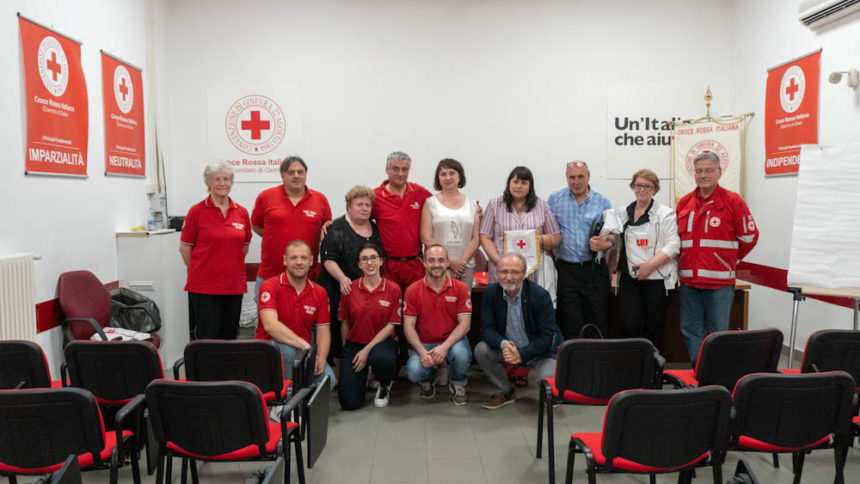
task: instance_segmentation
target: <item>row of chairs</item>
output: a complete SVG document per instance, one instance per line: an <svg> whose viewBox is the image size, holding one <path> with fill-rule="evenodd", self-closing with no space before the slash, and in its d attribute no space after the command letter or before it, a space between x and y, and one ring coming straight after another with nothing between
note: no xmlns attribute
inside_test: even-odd
<svg viewBox="0 0 860 484"><path fill-rule="evenodd" d="M542 457L543 420L546 415L548 448L549 482L554 484L553 407L560 404L585 405L607 405L621 392L633 389L644 399L665 398L669 406L672 399L689 398L683 391L678 398L669 391L658 391L665 382L680 388L718 386L728 392L734 389L737 382L748 375L759 373L776 373L782 345L782 333L774 328L751 331L729 331L710 334L704 341L695 367L690 370L663 370L665 361L649 341L642 339L608 340L569 340L559 347L555 377L541 381L540 385L536 458ZM800 370L785 370L786 373L811 373L844 370L853 381L860 379L860 331L823 330L811 335ZM766 445L785 441L785 437L794 432L802 432L803 425L784 428L785 420L773 429L782 433L768 438L733 442L734 448L774 452L774 465L778 466L777 453L796 447L790 442L784 445ZM794 453L795 478L798 482L803 463L802 455ZM635 447L637 441L648 442L650 438L662 441L664 437L653 435L643 440L630 437L629 443ZM575 433L571 440L571 448L583 449L587 442L581 440L579 448L574 445ZM860 418L855 418L854 431L860 434ZM569 470L572 470L573 451L569 455ZM594 434L589 434L592 447L596 443ZM622 401L636 400L637 396L627 396ZM594 473L604 468L597 464L596 459ZM784 403L779 400L768 402L775 405ZM606 423L609 430L609 410ZM666 469L655 464L654 469ZM747 435L735 432L729 435Z"/></svg>
<svg viewBox="0 0 860 484"><path fill-rule="evenodd" d="M327 382L307 386L306 372L296 371L297 383L283 380L280 351L269 341L193 341L186 347L183 362L187 380L165 380L158 352L147 342L73 342L66 346L62 382L52 382L43 352L37 344L25 341L0 341L0 472L14 484L16 474L42 474L59 470L68 454L75 454L81 469L110 467L110 482L117 482L117 469L129 460L135 484L141 481L137 460L147 439L148 471L157 463L157 483L166 475L169 483L172 457L182 457L183 483L190 467L193 482L197 483L196 460L244 460L285 456L284 482L289 482L289 443L294 443L299 481L304 483L301 442L307 442L307 464L310 469L325 446L330 390ZM280 423L269 423L267 408L281 404ZM295 387L295 396L286 401L289 387ZM314 356L312 350L298 366ZM149 419L143 420L144 410L148 411Z"/></svg>

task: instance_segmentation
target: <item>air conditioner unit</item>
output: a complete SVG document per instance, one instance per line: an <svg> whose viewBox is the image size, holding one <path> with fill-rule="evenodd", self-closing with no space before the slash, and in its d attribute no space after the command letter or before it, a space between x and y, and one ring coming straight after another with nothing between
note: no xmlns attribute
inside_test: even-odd
<svg viewBox="0 0 860 484"><path fill-rule="evenodd" d="M860 0L804 0L800 2L798 20L811 28L817 28L853 13L860 11Z"/></svg>

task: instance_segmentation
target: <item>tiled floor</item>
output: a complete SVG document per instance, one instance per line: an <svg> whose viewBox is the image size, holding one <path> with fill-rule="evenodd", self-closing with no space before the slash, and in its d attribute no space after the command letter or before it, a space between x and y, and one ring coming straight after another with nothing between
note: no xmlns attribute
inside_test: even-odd
<svg viewBox="0 0 860 484"><path fill-rule="evenodd" d="M307 474L309 483L485 483L489 484L547 482L547 459L535 459L537 390L534 384L519 391L517 403L492 411L483 410L479 404L488 396L490 389L479 370L470 373L469 404L464 407L453 406L447 389L440 388L437 397L429 402L421 400L414 385L403 382L395 384L390 406L383 409L374 408L368 392L368 406L356 412L342 412L334 398L332 403L327 447L317 464ZM598 431L602 426L605 407L562 406L556 410L556 479L563 483L568 439L572 431ZM199 472L202 483L242 483L253 471L265 467L268 463L248 462L244 463L200 464ZM790 455L783 455L781 469L772 469L769 454L743 454L743 458L752 465L760 483L792 483ZM807 457L803 475L803 483L833 483L833 451L818 451ZM860 448L850 449L846 469L846 483L860 482ZM648 483L647 476L606 475L598 477L598 482L615 483ZM573 482L587 483L583 457L577 456ZM725 481L732 475L740 454L731 452L723 469ZM84 473L86 483L104 483L108 481L107 471ZM702 468L696 482L712 482L710 471ZM131 483L130 468L120 470L121 483ZM677 482L676 473L657 477L660 483ZM176 461L173 482L179 482L179 465ZM154 482L154 476L146 476L143 482ZM294 467L292 482L297 482Z"/></svg>

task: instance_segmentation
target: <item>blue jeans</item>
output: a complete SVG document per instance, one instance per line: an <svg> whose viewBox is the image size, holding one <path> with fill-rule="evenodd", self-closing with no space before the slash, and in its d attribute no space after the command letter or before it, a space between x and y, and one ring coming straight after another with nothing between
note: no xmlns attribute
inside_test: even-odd
<svg viewBox="0 0 860 484"><path fill-rule="evenodd" d="M467 382L467 372L471 364L472 354L467 338L463 338L452 346L449 350L446 357L449 364L449 381L453 384L459 386L465 386ZM414 350L410 350L408 359L406 365L406 372L409 380L416 383L429 382L435 380L436 367L426 368L421 364L420 357ZM439 345L437 344L423 344L424 348L429 351Z"/></svg>
<svg viewBox="0 0 860 484"><path fill-rule="evenodd" d="M727 330L735 290L734 283L717 289L701 289L681 284L680 290L680 327L686 343L691 362L695 365L703 341L706 335L714 332Z"/></svg>
<svg viewBox="0 0 860 484"><path fill-rule="evenodd" d="M301 350L286 344L275 341L276 344L281 353L282 358L284 379L292 380L293 365L298 354L299 358L303 358L305 354L305 350ZM337 380L331 367L326 363L324 371L320 374L314 377L313 383L318 383L327 375L329 376L330 386L333 390ZM310 367L306 370L313 371L314 362L309 362Z"/></svg>
<svg viewBox="0 0 860 484"><path fill-rule="evenodd" d="M259 299L259 293L261 284L266 280L260 277L257 277L255 281L255 291L254 298L255 302L259 302L258 297Z"/></svg>

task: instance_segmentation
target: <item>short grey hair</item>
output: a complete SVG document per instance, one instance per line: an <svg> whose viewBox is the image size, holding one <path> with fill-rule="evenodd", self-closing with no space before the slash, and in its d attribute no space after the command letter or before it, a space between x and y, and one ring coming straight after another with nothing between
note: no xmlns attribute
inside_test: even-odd
<svg viewBox="0 0 860 484"><path fill-rule="evenodd" d="M694 166L699 162L704 160L713 161L718 169L721 169L721 164L719 156L713 152L703 152L696 156L693 161Z"/></svg>
<svg viewBox="0 0 860 484"><path fill-rule="evenodd" d="M527 261L524 255L518 252L508 252L504 254L502 258L511 256L514 257L518 258L521 263L523 273L524 272L526 272L528 267L527 262ZM501 263L501 258L500 261Z"/></svg>
<svg viewBox="0 0 860 484"><path fill-rule="evenodd" d="M395 160L400 160L407 161L411 166L411 161L412 161L410 156L404 152L400 151L394 151L387 156L386 169L390 167L391 163Z"/></svg>
<svg viewBox="0 0 860 484"><path fill-rule="evenodd" d="M234 181L234 173L231 163L221 160L216 160L206 165L204 172L204 182L207 186L212 176L216 173L226 173L229 175L231 183Z"/></svg>

